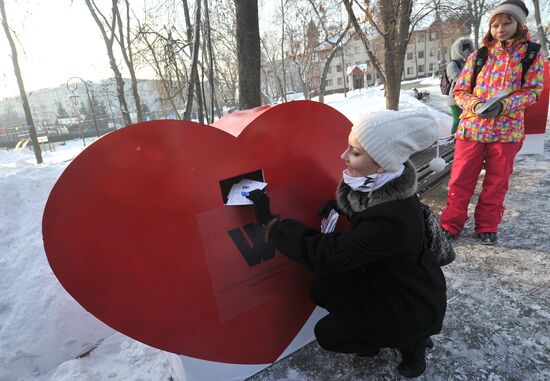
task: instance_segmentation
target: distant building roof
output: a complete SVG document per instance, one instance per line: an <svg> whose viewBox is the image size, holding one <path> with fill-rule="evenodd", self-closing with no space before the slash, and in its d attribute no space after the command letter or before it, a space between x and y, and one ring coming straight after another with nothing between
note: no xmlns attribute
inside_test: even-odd
<svg viewBox="0 0 550 381"><path fill-rule="evenodd" d="M348 66L346 71L346 75L349 75L357 68L362 71L364 72L365 71L368 69L368 65L366 64L357 64L359 65Z"/></svg>

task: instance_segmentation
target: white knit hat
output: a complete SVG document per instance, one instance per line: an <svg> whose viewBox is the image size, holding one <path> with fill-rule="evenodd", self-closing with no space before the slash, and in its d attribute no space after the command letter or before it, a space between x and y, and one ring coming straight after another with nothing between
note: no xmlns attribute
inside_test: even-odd
<svg viewBox="0 0 550 381"><path fill-rule="evenodd" d="M492 20L494 16L503 13L507 14L515 18L521 25L525 25L527 17L529 13L528 9L522 0L506 0L501 3L492 11L488 20Z"/></svg>
<svg viewBox="0 0 550 381"><path fill-rule="evenodd" d="M352 131L360 143L371 157L386 171L398 171L400 165L406 162L413 153L423 150L429 147L437 140L439 131L436 121L429 111L422 109L417 110L395 111L389 110L379 111L368 114L352 126Z"/></svg>

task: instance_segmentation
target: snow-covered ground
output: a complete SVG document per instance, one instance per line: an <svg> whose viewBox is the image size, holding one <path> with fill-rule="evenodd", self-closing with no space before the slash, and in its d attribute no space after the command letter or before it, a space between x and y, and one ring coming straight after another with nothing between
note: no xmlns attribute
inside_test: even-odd
<svg viewBox="0 0 550 381"><path fill-rule="evenodd" d="M32 151L0 151L0 381L54 380L59 381L148 380L184 381L185 377L174 363L174 355L152 348L114 331L84 310L61 286L49 267L42 243L41 218L48 195L56 181L68 164L83 148L80 139L44 152L44 164L37 166ZM547 148L545 156L519 157L507 201L508 207L502 227L500 245L493 248L481 247L471 237L471 226L467 227L466 236L456 242L458 259L446 269L449 286L449 312L444 332L436 340L436 351L432 354L426 380L453 379L469 380L478 379L502 380L507 379L550 379L549 286L548 256L550 244L547 239L550 184L550 154ZM395 361L389 351L366 365L358 360L323 352L314 343L254 378L258 380L288 380L387 379L394 377ZM327 102L355 122L363 113L386 108L383 93L378 87L325 97ZM402 90L400 109L428 107L446 111L444 97L438 97L438 79L428 79L416 83L432 93L432 101L424 104L413 98L410 90ZM440 121L442 138L449 133L450 116L435 110L433 115ZM526 370L530 367L537 373Z"/></svg>

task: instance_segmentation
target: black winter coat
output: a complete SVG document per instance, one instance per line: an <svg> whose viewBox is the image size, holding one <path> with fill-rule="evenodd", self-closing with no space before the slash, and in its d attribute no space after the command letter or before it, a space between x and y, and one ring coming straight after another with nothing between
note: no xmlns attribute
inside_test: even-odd
<svg viewBox="0 0 550 381"><path fill-rule="evenodd" d="M344 183L339 184L337 199L339 208L351 218L351 228L348 232L324 234L293 220L276 221L269 231L269 236L279 252L313 270L316 275L311 287L311 297L316 304L326 309L351 333L364 342L381 347L399 347L441 331L446 305L446 286L444 276L440 268L424 248L424 223L422 211L415 195L417 188L417 175L413 164L409 161L402 176L393 180L374 192L369 200L366 193L354 191Z"/></svg>

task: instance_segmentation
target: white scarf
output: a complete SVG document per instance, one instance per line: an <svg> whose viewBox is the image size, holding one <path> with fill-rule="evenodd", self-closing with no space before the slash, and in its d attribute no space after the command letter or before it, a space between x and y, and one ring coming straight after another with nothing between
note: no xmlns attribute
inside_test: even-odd
<svg viewBox="0 0 550 381"><path fill-rule="evenodd" d="M401 167L397 171L389 172L378 173L366 176L358 177L350 176L346 168L343 172L343 181L355 191L364 192L368 192L372 189L376 190L380 188L385 185L385 184L402 175L405 169L405 165L401 165Z"/></svg>

